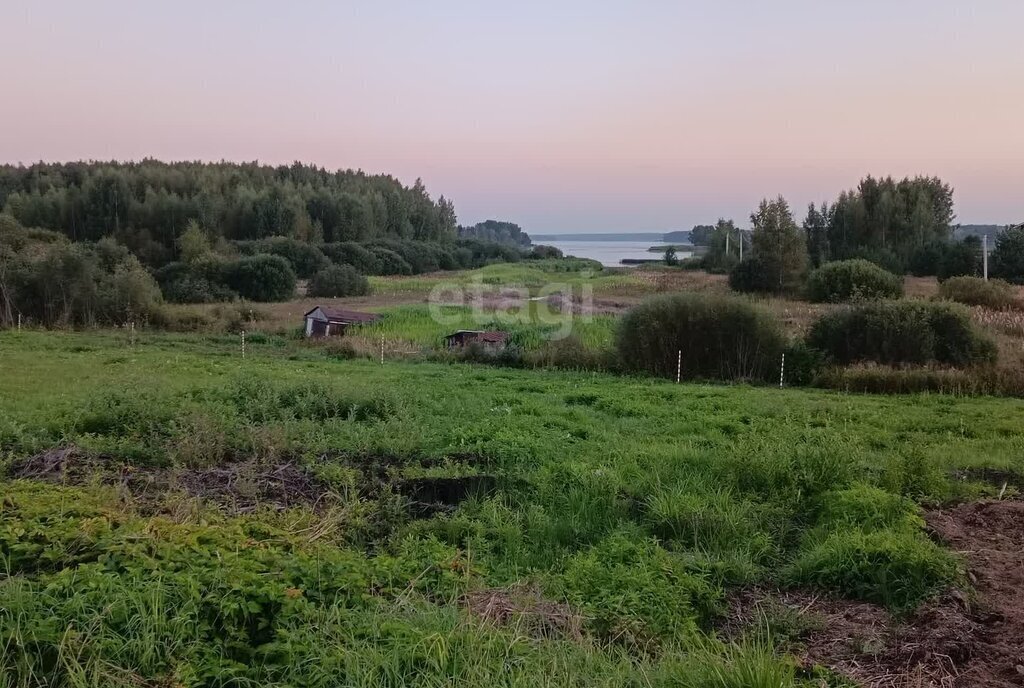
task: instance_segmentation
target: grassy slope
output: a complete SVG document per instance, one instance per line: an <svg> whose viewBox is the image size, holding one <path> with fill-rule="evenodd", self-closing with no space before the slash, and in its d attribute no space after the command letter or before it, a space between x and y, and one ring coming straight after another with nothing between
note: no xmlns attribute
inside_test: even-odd
<svg viewBox="0 0 1024 688"><path fill-rule="evenodd" d="M853 396L817 391L687 385L582 374L515 371L458 365L338 362L280 340L254 344L243 362L232 338L147 335L135 350L118 334L0 333L0 441L8 460L66 442L136 463L203 467L241 455L306 462L340 493L327 516L299 510L282 515L230 516L171 503L154 517L106 486L58 488L23 482L6 483L0 520L0 687L48 678L56 685L128 685L137 677L187 685L530 685L789 685L793 671L755 643L729 650L707 636L726 588L755 581L815 585L900 608L957 577L954 559L927 540L913 506L998 489L949 477L954 470L983 466L1024 472L1024 404L1016 400ZM554 599L567 601L586 617L584 639L530 639L528 629L480 627L455 603L465 591L529 581ZM484 472L498 477L498 493L464 501L452 515L413 520L391 494L363 494L353 478L373 456L389 456L399 474ZM485 459L469 469L456 459L469 454ZM425 470L423 456L441 459Z"/></svg>

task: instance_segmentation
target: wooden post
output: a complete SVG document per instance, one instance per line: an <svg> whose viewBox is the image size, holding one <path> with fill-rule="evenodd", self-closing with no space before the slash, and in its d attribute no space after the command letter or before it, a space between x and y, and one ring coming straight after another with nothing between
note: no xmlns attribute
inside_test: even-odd
<svg viewBox="0 0 1024 688"><path fill-rule="evenodd" d="M988 282L988 236L983 234L983 272L984 280Z"/></svg>
<svg viewBox="0 0 1024 688"><path fill-rule="evenodd" d="M677 357L677 372L676 381L678 385L681 380L681 350L678 350Z"/></svg>
<svg viewBox="0 0 1024 688"><path fill-rule="evenodd" d="M782 388L784 383L785 357L785 353L783 352L782 354L780 372L779 387Z"/></svg>
<svg viewBox="0 0 1024 688"><path fill-rule="evenodd" d="M241 332L241 355L244 360L246 355L245 340L245 332L244 328Z"/></svg>

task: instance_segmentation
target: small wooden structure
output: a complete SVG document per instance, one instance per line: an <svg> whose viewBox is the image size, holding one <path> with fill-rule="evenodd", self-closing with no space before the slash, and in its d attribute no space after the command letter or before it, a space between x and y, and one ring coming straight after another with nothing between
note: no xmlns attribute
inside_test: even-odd
<svg viewBox="0 0 1024 688"><path fill-rule="evenodd" d="M343 335L347 328L351 325L358 325L376 322L380 319L380 315L325 306L317 306L305 314L305 337L322 337Z"/></svg>
<svg viewBox="0 0 1024 688"><path fill-rule="evenodd" d="M489 331L459 330L446 336L445 339L446 347L450 349L455 348L461 348L474 344L478 344L488 348L498 349L503 348L507 345L508 333L501 331Z"/></svg>

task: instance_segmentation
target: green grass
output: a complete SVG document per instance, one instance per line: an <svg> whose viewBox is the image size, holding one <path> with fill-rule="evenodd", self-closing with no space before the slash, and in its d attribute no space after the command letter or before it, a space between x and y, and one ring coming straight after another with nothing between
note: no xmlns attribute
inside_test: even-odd
<svg viewBox="0 0 1024 688"><path fill-rule="evenodd" d="M729 588L752 583L807 585L904 609L961 577L956 556L930 542L921 525L920 506L994 493L999 487L954 478L954 472L982 466L1024 473L1024 404L1012 399L854 396L815 390L693 385L583 373L528 371L450 364L326 360L317 350L274 336L251 343L244 361L234 338L143 334L133 349L123 333L0 332L0 469L53 446L75 444L98 462L96 475L65 486L7 479L0 504L0 687L157 685L210 686L786 686L807 685L770 643L729 645L708 634ZM317 476L327 492L319 506L240 513L200 503L184 494L174 476L240 461L295 462ZM459 602L468 591L511 586L526 582L580 617L582 636L536 636L481 620ZM487 477L494 489L474 489L434 514L416 513L401 486L425 478ZM172 478L171 488L140 496L125 477L159 469ZM403 330L433 337L419 310L410 309Z"/></svg>
<svg viewBox="0 0 1024 688"><path fill-rule="evenodd" d="M375 294L400 294L421 293L425 295L440 285L467 287L479 285L484 288L521 287L529 290L532 297L540 290L553 284L559 284L579 290L585 287L593 289L595 293L612 293L622 289L639 288L645 284L627 271L604 268L590 261L578 261L563 259L494 264L475 270L454 271L428 276L404 277L370 277L371 291Z"/></svg>
<svg viewBox="0 0 1024 688"><path fill-rule="evenodd" d="M442 306L414 305L393 307L379 311L384 317L379 323L361 327L355 333L375 339L383 335L386 339L408 341L426 347L442 347L444 336L460 329L495 329L510 332L511 344L526 350L534 350L553 337L573 333L586 348L597 349L612 346L617 319L607 315L581 316L563 315L552 312L546 304L530 302L523 310L499 312L476 312L471 306Z"/></svg>

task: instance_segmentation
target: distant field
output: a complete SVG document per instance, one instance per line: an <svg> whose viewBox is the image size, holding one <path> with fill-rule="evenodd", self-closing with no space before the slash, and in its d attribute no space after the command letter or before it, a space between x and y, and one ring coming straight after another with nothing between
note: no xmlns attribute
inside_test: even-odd
<svg viewBox="0 0 1024 688"><path fill-rule="evenodd" d="M869 601L891 610L907 610L949 585L970 587L961 557L929 539L919 509L980 496L1014 497L1024 482L1024 403L1009 399L855 396L819 391L696 385L598 375L443 364L330 360L321 349L279 335L254 337L243 361L237 336L143 333L133 348L126 333L2 332L0 336L0 444L4 474L0 531L0 685L182 686L494 686L794 686L845 685L828 669L798 669L790 659L811 619L773 611L736 636L722 630L737 591L777 585ZM414 309L403 326L425 341L433 336Z"/></svg>

